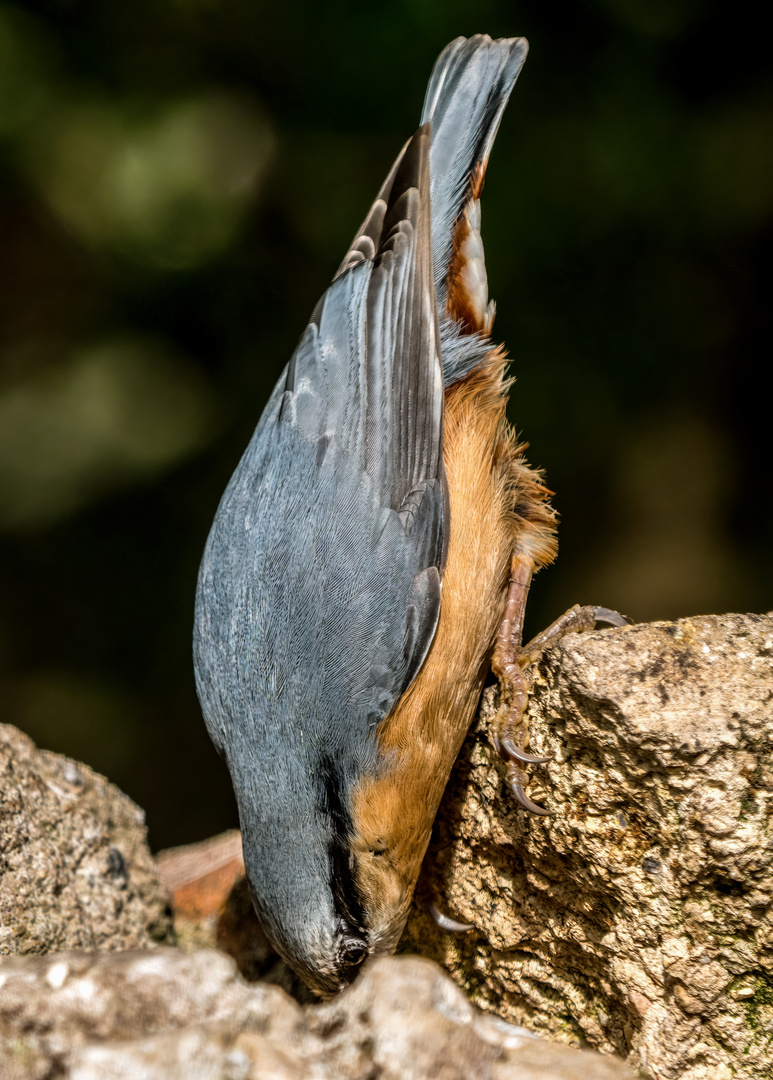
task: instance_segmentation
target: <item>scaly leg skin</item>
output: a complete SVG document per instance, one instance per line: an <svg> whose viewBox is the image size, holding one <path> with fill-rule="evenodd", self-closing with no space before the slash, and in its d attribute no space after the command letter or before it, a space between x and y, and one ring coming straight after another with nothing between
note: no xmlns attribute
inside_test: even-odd
<svg viewBox="0 0 773 1080"><path fill-rule="evenodd" d="M524 749L528 740L527 702L530 686L526 671L540 659L545 650L568 633L592 630L599 621L614 626L625 626L630 621L615 611L600 607L575 605L524 646L521 645L526 602L534 567L532 561L521 555L513 555L510 582L505 609L492 662L492 669L499 680L501 691L501 706L491 725L491 737L497 751L507 763L507 778L516 799L528 811L541 816L549 816L550 812L534 803L525 793L526 775L520 764L542 764L552 759L527 754Z"/></svg>

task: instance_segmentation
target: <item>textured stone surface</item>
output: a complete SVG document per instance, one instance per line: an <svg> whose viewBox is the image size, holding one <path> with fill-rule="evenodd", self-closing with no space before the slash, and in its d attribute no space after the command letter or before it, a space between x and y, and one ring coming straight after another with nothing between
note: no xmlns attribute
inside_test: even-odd
<svg viewBox="0 0 773 1080"><path fill-rule="evenodd" d="M143 812L114 786L86 766L36 748L30 739L14 728L0 724L0 953L40 953L69 948L120 950L171 940L171 921L167 912L167 899L147 844Z"/></svg>
<svg viewBox="0 0 773 1080"><path fill-rule="evenodd" d="M91 955L82 953L0 959L0 1074L4 1080L265 1080L429 1080L632 1080L632 1075L619 1062L546 1042L478 1011L436 966L421 958L384 958L369 965L351 988L329 1004L301 1007L276 986L245 984L231 960L219 952L160 949L153 952Z"/></svg>
<svg viewBox="0 0 773 1080"><path fill-rule="evenodd" d="M546 767L531 766L531 795L554 811L552 818L538 818L519 810L505 788L503 767L488 745L485 716L493 709L493 691L488 691L481 717L467 741L444 801L422 883L423 895L433 894L448 913L476 927L461 937L441 934L416 904L403 945L437 958L475 1002L504 1018L565 1041L624 1056L658 1080L773 1076L773 835L771 819L773 784L773 617L729 614L570 636L545 656L530 704L531 750L554 756Z"/></svg>

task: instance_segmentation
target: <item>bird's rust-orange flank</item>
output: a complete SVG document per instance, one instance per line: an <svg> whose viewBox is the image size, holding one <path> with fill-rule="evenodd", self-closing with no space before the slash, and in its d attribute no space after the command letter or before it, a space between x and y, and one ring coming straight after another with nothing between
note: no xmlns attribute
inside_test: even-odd
<svg viewBox="0 0 773 1080"><path fill-rule="evenodd" d="M447 473L450 513L450 536L439 623L429 654L413 685L379 727L379 745L394 764L384 775L362 782L354 800L355 837L353 842L358 886L377 922L380 911L390 924L383 927L384 941L399 936L430 835L431 827L446 783L479 701L504 607L513 553L518 553L538 568L551 562L556 555L555 518L540 472L529 466L505 415L510 380L505 377L507 358L504 350L494 347L469 377L449 388L445 398L444 459ZM400 892L405 902L396 908Z"/></svg>

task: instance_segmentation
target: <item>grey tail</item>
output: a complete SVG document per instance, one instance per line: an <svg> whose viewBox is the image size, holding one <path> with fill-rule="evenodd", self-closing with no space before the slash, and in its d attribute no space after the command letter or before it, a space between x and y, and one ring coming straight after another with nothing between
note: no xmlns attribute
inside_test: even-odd
<svg viewBox="0 0 773 1080"><path fill-rule="evenodd" d="M458 333L488 337L493 319L493 305L489 303L480 227L479 197L490 152L508 100L527 53L528 45L524 38L493 40L485 34L457 39L446 47L436 61L425 98L421 124L431 122L430 182L434 276L439 313L457 323Z"/></svg>

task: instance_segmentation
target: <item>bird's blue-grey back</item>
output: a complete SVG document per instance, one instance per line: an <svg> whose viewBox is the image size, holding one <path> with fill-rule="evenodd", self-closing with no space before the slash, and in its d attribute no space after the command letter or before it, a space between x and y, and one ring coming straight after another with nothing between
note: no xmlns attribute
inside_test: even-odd
<svg viewBox="0 0 773 1080"><path fill-rule="evenodd" d="M438 617L445 538L445 493L442 448L443 385L432 271L429 199L429 132L424 128L411 141L394 178L372 258L359 261L334 281L317 309L221 501L202 561L197 598L195 645L197 684L210 734L227 759L239 803L247 865L259 910L274 937L301 935L320 922L319 908L335 883L348 894L330 916L357 927L363 920L347 888L341 855L351 824L347 796L358 776L379 769L375 732L419 667L430 644Z"/></svg>

